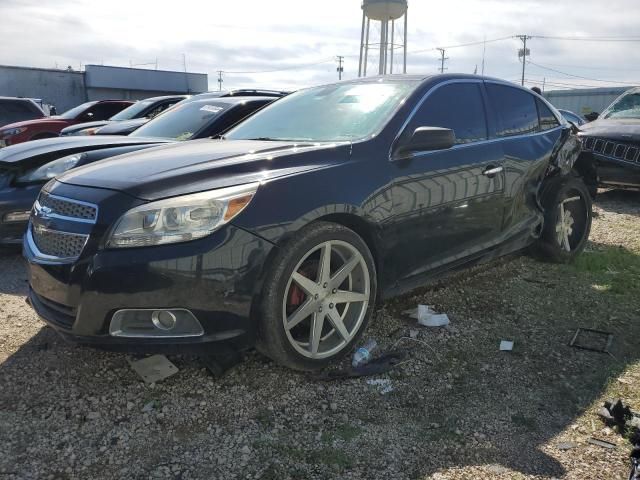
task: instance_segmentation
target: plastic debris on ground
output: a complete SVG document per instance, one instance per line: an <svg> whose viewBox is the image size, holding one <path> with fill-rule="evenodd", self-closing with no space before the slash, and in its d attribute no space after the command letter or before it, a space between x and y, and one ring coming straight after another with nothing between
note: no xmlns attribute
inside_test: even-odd
<svg viewBox="0 0 640 480"><path fill-rule="evenodd" d="M148 384L156 383L165 379L173 375L178 372L178 368L163 355L154 355L140 360L134 361L128 360L133 370Z"/></svg>
<svg viewBox="0 0 640 480"><path fill-rule="evenodd" d="M404 361L407 357L407 353L402 351L389 351L378 357L371 359L368 363L356 367L350 366L346 368L319 372L309 375L312 379L321 381L342 380L351 378L355 378L367 376L378 375L385 373Z"/></svg>
<svg viewBox="0 0 640 480"><path fill-rule="evenodd" d="M410 310L403 312L411 318L416 319L420 325L427 327L442 327L448 325L450 321L447 315L436 312L431 306L425 305L418 305L418 308L414 310Z"/></svg>
<svg viewBox="0 0 640 480"><path fill-rule="evenodd" d="M366 364L370 361L373 352L377 347L377 342L373 339L369 339L363 346L358 348L355 353L352 360L352 367L356 368Z"/></svg>
<svg viewBox="0 0 640 480"><path fill-rule="evenodd" d="M512 341L510 341L502 340L500 344L500 351L512 351L514 346L514 342Z"/></svg>
<svg viewBox="0 0 640 480"><path fill-rule="evenodd" d="M393 391L393 387L392 383L390 379L368 379L366 384L378 387L378 391L383 395L384 395Z"/></svg>
<svg viewBox="0 0 640 480"><path fill-rule="evenodd" d="M608 449L614 449L616 446L616 444L598 439L592 437L588 439L588 443Z"/></svg>
<svg viewBox="0 0 640 480"><path fill-rule="evenodd" d="M572 449L578 447L578 444L571 442L561 442L556 445L556 449L563 451Z"/></svg>

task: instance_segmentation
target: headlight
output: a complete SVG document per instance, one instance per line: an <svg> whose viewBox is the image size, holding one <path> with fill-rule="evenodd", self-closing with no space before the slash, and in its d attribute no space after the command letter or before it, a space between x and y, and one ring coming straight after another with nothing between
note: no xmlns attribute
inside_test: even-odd
<svg viewBox="0 0 640 480"><path fill-rule="evenodd" d="M23 175L17 178L17 182L22 183L36 182L48 180L76 166L79 161L86 155L84 152L63 157L34 169L27 172Z"/></svg>
<svg viewBox="0 0 640 480"><path fill-rule="evenodd" d="M259 183L244 185L166 199L139 206L127 212L119 219L108 240L107 247L114 248L141 247L190 241L207 236L238 215L249 203L257 190Z"/></svg>
<svg viewBox="0 0 640 480"><path fill-rule="evenodd" d="M20 127L18 128L13 128L4 130L0 132L0 135L5 136L12 136L17 135L23 132L28 128L24 127Z"/></svg>

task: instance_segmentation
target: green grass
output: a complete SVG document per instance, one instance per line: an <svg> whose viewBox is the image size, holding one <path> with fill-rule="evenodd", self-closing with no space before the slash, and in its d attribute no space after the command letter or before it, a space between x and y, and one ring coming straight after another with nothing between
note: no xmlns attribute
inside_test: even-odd
<svg viewBox="0 0 640 480"><path fill-rule="evenodd" d="M640 294L640 255L624 248L606 246L594 251L584 252L576 258L571 267L578 272L589 276L594 289L611 294L628 295Z"/></svg>

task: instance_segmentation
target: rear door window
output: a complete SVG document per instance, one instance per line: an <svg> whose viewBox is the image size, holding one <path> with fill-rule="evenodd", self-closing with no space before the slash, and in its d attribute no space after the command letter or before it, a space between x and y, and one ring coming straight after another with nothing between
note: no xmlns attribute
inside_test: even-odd
<svg viewBox="0 0 640 480"><path fill-rule="evenodd" d="M4 122L0 127L5 124L38 118L42 118L43 114L39 110L28 101L16 100L0 100L0 122Z"/></svg>
<svg viewBox="0 0 640 480"><path fill-rule="evenodd" d="M100 103L93 106L87 113L93 113L91 120L106 120L118 113L129 105L122 103L114 103L110 102L108 103Z"/></svg>
<svg viewBox="0 0 640 480"><path fill-rule="evenodd" d="M497 125L495 136L499 138L533 133L538 132L540 128L536 103L536 98L530 93L521 89L499 84L487 83L486 85L488 96L494 110L497 114Z"/></svg>
<svg viewBox="0 0 640 480"><path fill-rule="evenodd" d="M408 131L410 135L419 127L438 127L452 129L455 133L457 145L487 140L487 126L485 110L480 83L454 83L440 87L430 94L411 121Z"/></svg>
<svg viewBox="0 0 640 480"><path fill-rule="evenodd" d="M540 127L542 131L548 130L561 126L557 118L545 103L539 99L536 99L538 107Z"/></svg>

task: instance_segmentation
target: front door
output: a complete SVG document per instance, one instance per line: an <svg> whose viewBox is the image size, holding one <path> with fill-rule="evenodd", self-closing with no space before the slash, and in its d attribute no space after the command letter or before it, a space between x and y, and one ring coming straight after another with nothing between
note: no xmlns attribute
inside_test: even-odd
<svg viewBox="0 0 640 480"><path fill-rule="evenodd" d="M456 145L450 149L416 153L411 158L391 162L393 209L392 231L395 241L386 265L400 281L418 277L431 270L481 251L495 244L501 232L504 206L504 187L503 154L499 143L489 142L483 86L480 81L461 81L442 85L433 90L409 122L400 139L411 134L419 127L441 127L453 129L456 136Z"/></svg>

